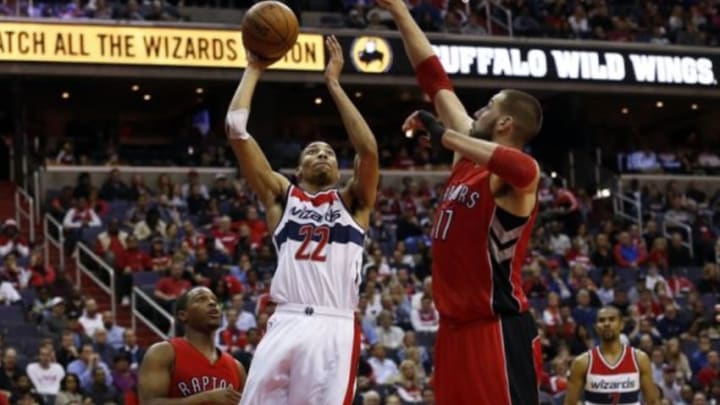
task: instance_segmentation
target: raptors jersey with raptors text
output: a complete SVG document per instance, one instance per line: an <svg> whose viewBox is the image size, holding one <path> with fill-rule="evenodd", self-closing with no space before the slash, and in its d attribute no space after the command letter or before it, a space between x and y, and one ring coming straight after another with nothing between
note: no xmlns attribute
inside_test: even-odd
<svg viewBox="0 0 720 405"><path fill-rule="evenodd" d="M278 261L277 269L272 281L270 293L273 301L279 304L285 303L327 307L353 311L357 304L362 262L365 231L356 222L344 204L338 191L332 190L311 194L291 184L288 191L283 214L274 232L273 239L277 251Z"/></svg>
<svg viewBox="0 0 720 405"><path fill-rule="evenodd" d="M205 392L223 388L232 388L239 391L242 384L237 364L234 358L226 352L218 351L219 356L213 364L185 338L173 338L168 341L173 347L175 360L173 365L168 395L171 398L182 398Z"/></svg>
<svg viewBox="0 0 720 405"><path fill-rule="evenodd" d="M614 365L610 365L603 356L598 345L589 352L589 364L586 376L585 393L585 404L590 405L639 405L640 383L639 369L634 350L630 345L624 345L622 354Z"/></svg>
<svg viewBox="0 0 720 405"><path fill-rule="evenodd" d="M496 318L501 315L513 315L528 311L528 301L522 289L521 270L537 210L537 204L530 217L518 217L496 206L490 184L491 172L482 166L463 158L454 167L439 201L433 224L432 237L432 276L433 298L440 313L446 321L467 321Z"/></svg>

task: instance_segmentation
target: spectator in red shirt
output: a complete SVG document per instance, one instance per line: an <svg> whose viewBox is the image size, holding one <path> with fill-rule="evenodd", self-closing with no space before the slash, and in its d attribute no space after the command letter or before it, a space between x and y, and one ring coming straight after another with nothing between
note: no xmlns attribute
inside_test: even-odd
<svg viewBox="0 0 720 405"><path fill-rule="evenodd" d="M648 262L654 262L662 271L667 271L669 266L667 246L667 240L663 237L658 237L654 239L651 250L648 256Z"/></svg>
<svg viewBox="0 0 720 405"><path fill-rule="evenodd" d="M258 213L257 208L250 204L246 209L245 218L244 220L236 222L235 227L239 229L241 225L246 224L250 230L250 239L253 245L257 246L261 244L263 239L268 233L267 225L264 220L260 219Z"/></svg>
<svg viewBox="0 0 720 405"><path fill-rule="evenodd" d="M630 269L628 268L636 269L646 261L647 255L642 247L634 244L628 232L621 232L618 238L618 242L614 249L614 257L615 261L619 267Z"/></svg>
<svg viewBox="0 0 720 405"><path fill-rule="evenodd" d="M238 234L231 229L231 220L229 216L224 216L220 218L218 225L218 229L212 231L212 236L217 240L221 242L223 249L230 257L234 256L237 244L239 239Z"/></svg>
<svg viewBox="0 0 720 405"><path fill-rule="evenodd" d="M126 240L126 249L120 258L116 263L117 276L116 287L118 296L122 298L122 305L129 305L129 297L132 287L132 272L149 271L152 267L151 260L148 254L139 249L137 239L133 236L128 236Z"/></svg>
<svg viewBox="0 0 720 405"><path fill-rule="evenodd" d="M117 219L113 219L109 222L107 231L100 233L97 238L95 249L96 253L101 257L110 265L114 267L116 263L124 254L126 247L128 233L120 230L120 221Z"/></svg>
<svg viewBox="0 0 720 405"><path fill-rule="evenodd" d="M192 286L190 282L183 278L183 273L185 269L184 263L180 261L174 261L171 266L170 275L162 278L157 283L154 294L159 304L172 313L174 312L174 306L176 299L190 289Z"/></svg>
<svg viewBox="0 0 720 405"><path fill-rule="evenodd" d="M169 254L165 252L164 247L164 241L162 237L155 237L152 241L150 255L149 254L150 262L150 267L152 271L156 271L163 272L169 269L171 262L171 258Z"/></svg>
<svg viewBox="0 0 720 405"><path fill-rule="evenodd" d="M29 244L20 234L16 221L12 219L7 219L4 223L0 237L0 259L10 253L14 253L21 257L27 257L29 254Z"/></svg>
<svg viewBox="0 0 720 405"><path fill-rule="evenodd" d="M580 206L577 197L569 190L563 187L562 186L562 180L558 178L554 179L550 189L553 199L553 212L557 215L558 219L564 223L565 228L565 232L571 236L574 236L582 219L580 211Z"/></svg>
<svg viewBox="0 0 720 405"><path fill-rule="evenodd" d="M30 285L36 288L45 287L49 287L54 283L56 276L54 269L50 266L44 263L44 255L42 250L37 249L32 252L29 269L32 273L30 281Z"/></svg>
<svg viewBox="0 0 720 405"><path fill-rule="evenodd" d="M237 328L238 313L236 309L231 308L226 311L227 327L220 332L219 341L220 339L220 345L224 347L227 352L234 354L243 350L247 344L247 337L245 332Z"/></svg>
<svg viewBox="0 0 720 405"><path fill-rule="evenodd" d="M708 360L708 364L699 371L696 377L699 384L705 388L709 388L713 381L719 377L720 377L720 358L717 351L713 351L715 350L709 352L707 356Z"/></svg>

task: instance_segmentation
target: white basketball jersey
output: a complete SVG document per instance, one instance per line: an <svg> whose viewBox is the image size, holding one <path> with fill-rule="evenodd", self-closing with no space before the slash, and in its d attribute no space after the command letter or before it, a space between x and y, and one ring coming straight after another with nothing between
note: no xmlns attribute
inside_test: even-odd
<svg viewBox="0 0 720 405"><path fill-rule="evenodd" d="M321 306L353 311L357 305L362 263L365 232L356 222L344 204L337 190L331 190L314 194L308 193L292 184L288 191L284 212L273 234L273 241L277 250L278 266L272 281L270 292L272 300L278 304L287 303Z"/></svg>

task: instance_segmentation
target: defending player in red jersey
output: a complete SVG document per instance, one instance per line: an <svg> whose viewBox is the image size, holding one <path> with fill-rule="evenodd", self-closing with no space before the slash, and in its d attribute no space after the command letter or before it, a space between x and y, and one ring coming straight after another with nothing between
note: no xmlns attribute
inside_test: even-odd
<svg viewBox="0 0 720 405"><path fill-rule="evenodd" d="M493 96L489 102L470 116L454 92L449 79L428 40L413 19L405 3L400 0L377 0L393 16L422 89L431 99L445 127L428 112L416 112L405 121L404 130L423 129L428 133L433 144L455 151L453 168L437 210L434 222L432 248L433 298L442 317L436 343L436 368L434 376L437 403L441 405L510 404L537 404L540 350L535 323L528 311L528 302L521 286L521 268L537 211L537 188L540 172L535 160L521 151L522 147L539 133L542 121L541 105L532 95L516 90L504 90Z"/></svg>
<svg viewBox="0 0 720 405"><path fill-rule="evenodd" d="M215 333L221 323L221 313L215 294L206 287L196 287L185 293L176 302L176 316L185 328L185 337L172 339L152 345L144 357L139 373L139 394L141 403L145 405L202 404L210 404L235 405L239 403L245 378L245 370L233 357L215 347Z"/></svg>
<svg viewBox="0 0 720 405"><path fill-rule="evenodd" d="M584 389L584 403L590 405L640 405L640 391L643 395L643 403L649 405L656 405L660 403L658 390L653 380L650 359L646 353L621 343L620 336L623 326L622 318L618 309L610 305L601 309L598 313L596 325L596 329L601 341L600 345L575 358L572 365L568 387L565 399L565 405L577 405L581 394Z"/></svg>

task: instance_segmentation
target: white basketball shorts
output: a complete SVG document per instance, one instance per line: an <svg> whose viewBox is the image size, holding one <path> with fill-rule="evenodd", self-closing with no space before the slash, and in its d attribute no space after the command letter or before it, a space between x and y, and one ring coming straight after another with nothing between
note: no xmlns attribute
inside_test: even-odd
<svg viewBox="0 0 720 405"><path fill-rule="evenodd" d="M280 304L268 322L267 332L259 344L253 357L240 405L351 405L355 393L357 364L360 346L360 332L352 311L297 304Z"/></svg>

